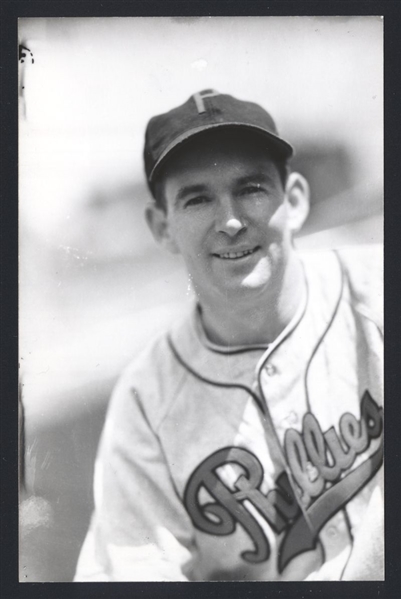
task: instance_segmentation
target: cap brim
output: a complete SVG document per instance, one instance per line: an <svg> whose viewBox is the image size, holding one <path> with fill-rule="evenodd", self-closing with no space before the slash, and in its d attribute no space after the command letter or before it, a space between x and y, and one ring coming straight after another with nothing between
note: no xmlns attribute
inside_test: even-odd
<svg viewBox="0 0 401 599"><path fill-rule="evenodd" d="M158 159L149 175L149 182L151 182L156 172L171 154L175 152L181 145L194 137L207 131L219 128L240 128L249 130L268 139L270 147L274 148L279 158L286 159L290 158L294 153L294 148L287 142L272 133L261 127L240 122L225 122L221 123L215 123L192 129L179 136L167 146Z"/></svg>

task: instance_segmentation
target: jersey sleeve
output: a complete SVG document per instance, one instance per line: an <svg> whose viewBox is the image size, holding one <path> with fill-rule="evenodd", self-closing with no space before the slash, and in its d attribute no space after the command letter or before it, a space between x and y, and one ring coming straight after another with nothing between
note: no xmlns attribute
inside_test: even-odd
<svg viewBox="0 0 401 599"><path fill-rule="evenodd" d="M186 581L195 555L192 525L173 483L160 441L149 420L141 398L129 374L125 374L118 384L112 396L95 466L94 488L95 508L90 527L80 554L74 581Z"/></svg>

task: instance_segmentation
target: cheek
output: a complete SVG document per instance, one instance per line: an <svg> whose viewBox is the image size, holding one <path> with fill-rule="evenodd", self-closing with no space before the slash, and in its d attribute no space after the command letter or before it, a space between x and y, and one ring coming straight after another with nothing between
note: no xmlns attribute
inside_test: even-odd
<svg viewBox="0 0 401 599"><path fill-rule="evenodd" d="M281 245L286 227L286 210L282 204L276 208L271 205L269 211L265 209L258 214L254 214L250 222L250 228L255 228L263 236L270 247L271 251L273 247Z"/></svg>
<svg viewBox="0 0 401 599"><path fill-rule="evenodd" d="M267 223L271 222L273 226L280 221L286 216L287 206L284 199L280 194L271 193L267 196L264 195L257 198L256 201L251 201L248 203L244 203L244 207L250 218L256 222L259 221Z"/></svg>
<svg viewBox="0 0 401 599"><path fill-rule="evenodd" d="M287 213L287 205L283 202L282 202L278 205L277 205L272 214L270 219L270 223L277 228L282 228L288 216Z"/></svg>
<svg viewBox="0 0 401 599"><path fill-rule="evenodd" d="M171 232L179 245L184 246L188 246L190 247L200 243L204 240L208 229L206 219L202 218L197 215L194 215L190 218L181 217L174 219L174 221L170 227Z"/></svg>
<svg viewBox="0 0 401 599"><path fill-rule="evenodd" d="M202 245L202 239L200 233L199 228L195 226L193 222L186 222L184 219L183 222L176 222L175 225L170 228L170 232L178 251L182 256L187 264L193 260L199 253Z"/></svg>
<svg viewBox="0 0 401 599"><path fill-rule="evenodd" d="M271 216L269 220L269 228L271 232L277 240L284 238L286 238L289 233L288 221L288 217L287 204L281 203L280 205Z"/></svg>

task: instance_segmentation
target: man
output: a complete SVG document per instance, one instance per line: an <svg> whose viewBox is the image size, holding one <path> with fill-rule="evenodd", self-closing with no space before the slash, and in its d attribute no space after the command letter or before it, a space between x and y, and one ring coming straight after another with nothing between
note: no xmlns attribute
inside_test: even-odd
<svg viewBox="0 0 401 599"><path fill-rule="evenodd" d="M382 335L380 321L380 262L374 250L327 252L300 257L292 241L308 215L308 184L299 173L290 172L287 162L294 149L279 136L272 118L258 105L205 89L171 112L152 118L146 131L145 156L146 175L154 200L146 209L146 219L155 238L167 251L183 255L197 299L195 308L133 363L122 376L112 397L95 470L95 512L78 564L76 580L121 581L198 580L338 580L383 578L382 415Z"/></svg>

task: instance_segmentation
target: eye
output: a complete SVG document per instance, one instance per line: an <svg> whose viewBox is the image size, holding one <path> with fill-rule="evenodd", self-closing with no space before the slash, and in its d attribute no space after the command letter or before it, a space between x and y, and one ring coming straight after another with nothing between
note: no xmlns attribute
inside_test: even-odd
<svg viewBox="0 0 401 599"><path fill-rule="evenodd" d="M204 204L209 202L209 198L205 196L197 196L187 200L184 204L185 208L199 205Z"/></svg>
<svg viewBox="0 0 401 599"><path fill-rule="evenodd" d="M265 193L265 189L259 184L251 184L246 186L240 190L240 195L244 196L257 194L264 193Z"/></svg>

